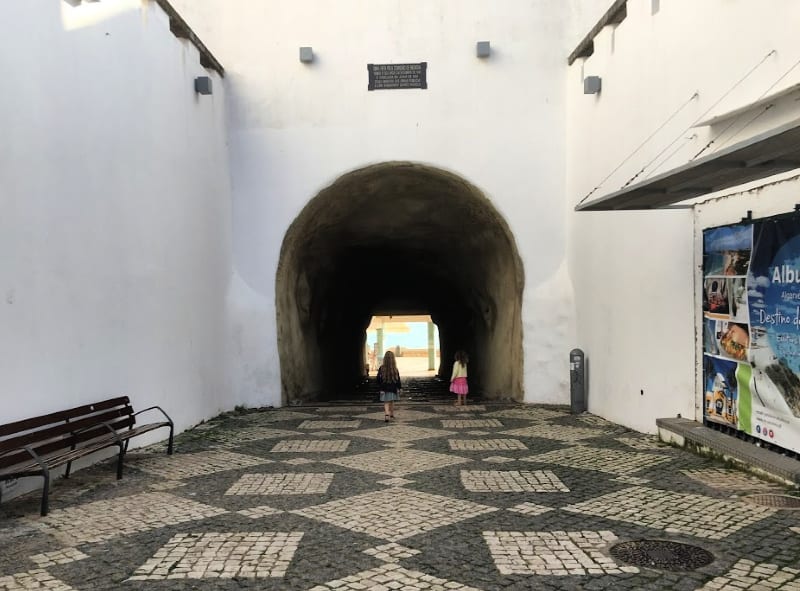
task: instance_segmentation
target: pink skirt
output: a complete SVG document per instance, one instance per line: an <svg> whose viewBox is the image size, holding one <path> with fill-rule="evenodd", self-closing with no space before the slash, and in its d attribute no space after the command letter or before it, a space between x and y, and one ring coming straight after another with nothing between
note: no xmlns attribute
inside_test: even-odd
<svg viewBox="0 0 800 591"><path fill-rule="evenodd" d="M457 377L451 383L450 387L450 391L456 394L463 395L468 394L468 387L467 378L463 377Z"/></svg>

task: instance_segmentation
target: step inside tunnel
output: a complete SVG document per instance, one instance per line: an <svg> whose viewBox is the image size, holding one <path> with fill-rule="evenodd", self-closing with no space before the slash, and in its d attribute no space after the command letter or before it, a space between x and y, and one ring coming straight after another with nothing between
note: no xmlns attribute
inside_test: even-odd
<svg viewBox="0 0 800 591"><path fill-rule="evenodd" d="M355 386L364 380L365 335L372 315L430 314L439 331L441 358L438 374L449 380L454 352L463 348L470 355L469 374L470 389L488 399L522 399L522 354L521 299L524 279L522 266L510 228L482 192L462 178L437 168L412 163L394 162L371 166L345 174L311 200L294 221L284 237L276 279L277 320L283 404L352 399Z"/></svg>

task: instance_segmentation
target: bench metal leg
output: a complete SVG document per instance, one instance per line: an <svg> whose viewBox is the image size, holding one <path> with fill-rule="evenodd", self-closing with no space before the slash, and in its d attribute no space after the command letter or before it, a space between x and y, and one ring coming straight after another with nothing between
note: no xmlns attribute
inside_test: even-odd
<svg viewBox="0 0 800 591"><path fill-rule="evenodd" d="M71 461L66 464L66 468L64 476L64 478L69 478L71 470L72 463Z"/></svg>
<svg viewBox="0 0 800 591"><path fill-rule="evenodd" d="M117 465L117 474L116 476L117 480L122 479L123 473L123 462L125 451L125 445L119 445L119 451Z"/></svg>
<svg viewBox="0 0 800 591"><path fill-rule="evenodd" d="M44 479L43 491L42 495L41 506L41 516L47 516L49 509L49 491L50 479L49 470L45 470L42 475Z"/></svg>
<svg viewBox="0 0 800 591"><path fill-rule="evenodd" d="M170 423L170 433L168 443L167 455L172 455L173 453L174 431L174 425Z"/></svg>

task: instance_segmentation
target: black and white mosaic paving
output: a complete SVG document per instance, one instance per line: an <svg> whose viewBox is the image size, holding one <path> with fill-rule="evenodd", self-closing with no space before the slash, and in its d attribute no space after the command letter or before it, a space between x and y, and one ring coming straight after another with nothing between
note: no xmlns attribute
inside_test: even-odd
<svg viewBox="0 0 800 591"><path fill-rule="evenodd" d="M441 404L399 403L394 421L385 424L381 405L357 404L227 413L177 437L175 455L165 456L163 443L127 454L124 480L115 481L113 462L102 463L53 484L50 515L39 517L37 492L0 504L0 591L39 589L70 591L126 590L137 591L254 589L312 591L597 589L800 591L800 512L746 502L748 494L791 493L780 486L669 446L592 415L571 416L564 407L481 403L463 408ZM614 558L609 548L621 542L650 539L700 547L714 555L711 563L686 572L625 564Z"/></svg>

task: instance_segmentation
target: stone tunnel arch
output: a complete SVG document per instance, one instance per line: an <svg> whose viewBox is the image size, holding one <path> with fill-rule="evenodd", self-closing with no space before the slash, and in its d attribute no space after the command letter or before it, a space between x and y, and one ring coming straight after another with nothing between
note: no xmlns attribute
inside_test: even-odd
<svg viewBox="0 0 800 591"><path fill-rule="evenodd" d="M435 167L407 162L386 162L346 173L314 197L299 214L284 236L276 278L276 308L283 405L352 398L354 386L363 379L365 331L373 315L430 314L439 329L441 353L440 375L449 379L454 351L463 347L470 355L470 388L490 399L522 399L522 338L521 303L524 280L522 263L508 224L479 189L457 175Z"/></svg>

